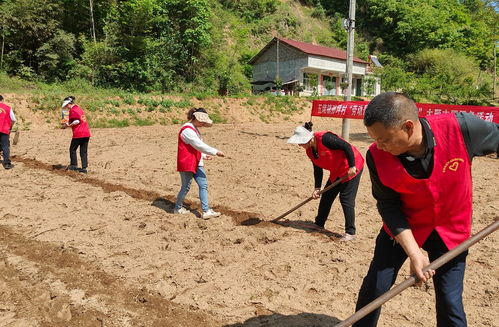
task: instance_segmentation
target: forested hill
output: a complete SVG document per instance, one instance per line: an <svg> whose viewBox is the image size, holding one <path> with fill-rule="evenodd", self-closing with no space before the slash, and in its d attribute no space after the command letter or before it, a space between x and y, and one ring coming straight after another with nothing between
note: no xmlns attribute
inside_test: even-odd
<svg viewBox="0 0 499 327"><path fill-rule="evenodd" d="M342 48L346 48L346 34L341 22L343 17L347 17L349 0L157 0L0 0L2 48L0 69L10 75L30 80L52 83L80 79L82 83L142 92L192 92L246 94L250 92L251 69L247 62L274 36ZM397 89L405 91L416 97L452 103L483 103L492 98L492 77L498 17L494 0L357 0L356 56L367 59L368 54L377 54L385 67L375 72L382 77L384 90Z"/></svg>

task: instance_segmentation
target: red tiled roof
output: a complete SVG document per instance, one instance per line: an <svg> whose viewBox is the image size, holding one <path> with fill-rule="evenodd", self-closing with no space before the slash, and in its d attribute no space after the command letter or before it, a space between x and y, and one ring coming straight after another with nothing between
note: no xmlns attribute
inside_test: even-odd
<svg viewBox="0 0 499 327"><path fill-rule="evenodd" d="M250 60L250 64L251 63L255 62L261 54L265 52L267 48L268 48L279 39L279 41L285 43L290 46L295 48L300 51L310 55L314 55L338 59L346 61L347 56L346 51L341 50L336 48L333 48L306 43L293 40L286 39L280 38L273 38L259 53ZM368 64L368 62L354 56L352 61L364 64Z"/></svg>
<svg viewBox="0 0 499 327"><path fill-rule="evenodd" d="M346 60L347 56L347 52L336 48L333 48L307 43L287 39L279 38L280 41L285 43L291 46L296 48L301 51L308 54L321 56L339 59ZM368 64L368 62L354 56L353 61L361 63Z"/></svg>

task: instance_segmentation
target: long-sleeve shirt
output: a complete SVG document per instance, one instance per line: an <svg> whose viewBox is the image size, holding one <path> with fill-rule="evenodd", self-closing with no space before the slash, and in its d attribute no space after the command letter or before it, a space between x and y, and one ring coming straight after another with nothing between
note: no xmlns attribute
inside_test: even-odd
<svg viewBox="0 0 499 327"><path fill-rule="evenodd" d="M190 128L185 128L180 135L180 136L185 143L190 145L203 154L199 163L199 166L204 166L203 159L206 154L214 156L217 154L218 150L210 146L203 142L198 133ZM190 126L197 130L195 126L191 123L187 123L183 126Z"/></svg>
<svg viewBox="0 0 499 327"><path fill-rule="evenodd" d="M482 156L499 151L499 124L488 122L467 113L456 113L457 118L465 143L470 161L476 156ZM366 157L366 161L370 174L372 186L372 193L377 202L377 208L383 220L393 235L397 235L404 230L410 228L407 220L401 209L402 205L399 193L381 183L370 151L368 151ZM431 175L433 167L433 157L435 142L431 128L425 118L419 118L423 129L423 140L426 146L426 151L421 158L416 158L406 153L399 155L398 157L406 170L411 176L417 179L427 178Z"/></svg>
<svg viewBox="0 0 499 327"><path fill-rule="evenodd" d="M10 116L11 122L12 124L16 122L16 117L12 108L11 108L10 112Z"/></svg>
<svg viewBox="0 0 499 327"><path fill-rule="evenodd" d="M322 141L323 145L332 150L344 150L348 163L349 167L355 167L355 158L354 153L350 144L329 131L322 136ZM314 174L315 188L318 189L321 187L323 176L323 169L313 164L314 170ZM313 148L313 154L315 158L319 158L317 152Z"/></svg>

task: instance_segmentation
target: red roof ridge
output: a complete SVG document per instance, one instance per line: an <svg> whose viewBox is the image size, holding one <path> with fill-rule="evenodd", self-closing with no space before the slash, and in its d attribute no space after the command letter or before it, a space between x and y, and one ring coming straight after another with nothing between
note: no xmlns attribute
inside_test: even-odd
<svg viewBox="0 0 499 327"><path fill-rule="evenodd" d="M347 59L347 55L346 51L340 49L318 45L287 39L277 37L275 38L303 52L308 54L321 56L339 59L345 60ZM368 64L368 62L357 57L354 57L352 61L365 64Z"/></svg>

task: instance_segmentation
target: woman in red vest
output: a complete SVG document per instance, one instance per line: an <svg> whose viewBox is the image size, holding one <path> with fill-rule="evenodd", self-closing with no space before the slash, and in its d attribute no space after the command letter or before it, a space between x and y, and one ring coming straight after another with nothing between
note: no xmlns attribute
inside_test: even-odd
<svg viewBox="0 0 499 327"><path fill-rule="evenodd" d="M313 163L314 170L315 188L312 194L313 199L321 198L319 205L318 213L315 219L315 223L318 227L323 228L328 217L333 202L339 193L340 199L345 219L345 232L340 240L348 241L353 240L356 234L355 221L355 201L364 163L364 159L358 150L353 146L332 132L312 132L312 123L310 122L296 128L293 136L289 138L288 143L298 144L305 149L307 155ZM326 187L342 177L344 180L336 186L324 193L320 197L319 193L322 182L323 174L323 169L329 170L330 175L325 186Z"/></svg>
<svg viewBox="0 0 499 327"><path fill-rule="evenodd" d="M3 96L0 95L0 144L3 158L2 162L4 169L9 169L13 168L10 158L10 142L9 138L11 130L16 121L16 118L13 111L11 107L3 103Z"/></svg>
<svg viewBox="0 0 499 327"><path fill-rule="evenodd" d="M467 250L436 270L423 270L428 264L469 238L471 232L472 210L472 192L471 161L473 157L495 152L499 144L499 130L498 125L464 113L436 115L418 118L418 109L414 101L401 93L389 92L376 96L367 106L364 117L364 123L370 136L375 140L367 152L366 159L370 173L373 195L377 201L377 207L383 221L383 227L377 236L373 258L360 290L357 303L357 311L389 290L394 283L398 272L405 260L409 257L411 273L416 274L420 284L433 277L435 292L438 327L466 327L467 323L462 301L463 283ZM353 325L357 327L376 327L381 309L379 308ZM421 247L428 253L429 259L420 249Z"/></svg>
<svg viewBox="0 0 499 327"><path fill-rule="evenodd" d="M68 120L63 127L71 127L73 135L70 147L70 164L67 169L83 173L87 173L88 159L88 155L87 155L89 139L91 136L86 116L82 109L74 103L75 98L73 95L65 98L62 105L62 109L69 108L69 113ZM77 167L77 156L76 152L79 146L80 150L80 155L82 167L80 168Z"/></svg>
<svg viewBox="0 0 499 327"><path fill-rule="evenodd" d="M183 207L183 202L189 190L193 177L199 187L199 194L202 210L201 218L208 219L219 216L221 213L213 211L209 206L208 199L208 187L207 178L204 169L204 164L203 159L210 160L212 156L225 157L222 152L208 145L202 141L199 130L200 127L211 127L212 121L204 108L191 108L187 114L189 121L182 126L179 132L178 137L177 170L180 174L181 180L181 188L178 194L174 210L174 214L184 214L190 212Z"/></svg>

